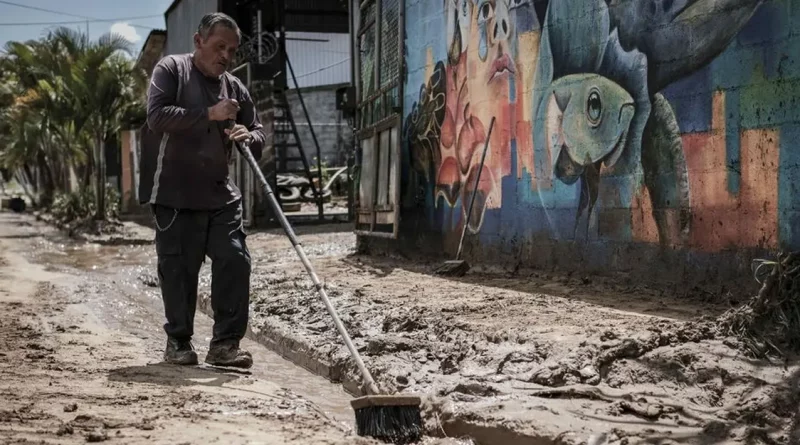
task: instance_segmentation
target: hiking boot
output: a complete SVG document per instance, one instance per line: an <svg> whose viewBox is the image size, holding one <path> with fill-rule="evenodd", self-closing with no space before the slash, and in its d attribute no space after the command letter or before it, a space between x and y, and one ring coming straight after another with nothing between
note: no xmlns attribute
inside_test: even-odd
<svg viewBox="0 0 800 445"><path fill-rule="evenodd" d="M252 355L247 351L241 349L237 346L232 344L224 344L212 346L205 358L205 362L214 366L219 366L243 368L249 368L253 365Z"/></svg>
<svg viewBox="0 0 800 445"><path fill-rule="evenodd" d="M184 341L168 338L166 348L164 354L164 362L172 364L183 365L198 365L198 358L191 341Z"/></svg>

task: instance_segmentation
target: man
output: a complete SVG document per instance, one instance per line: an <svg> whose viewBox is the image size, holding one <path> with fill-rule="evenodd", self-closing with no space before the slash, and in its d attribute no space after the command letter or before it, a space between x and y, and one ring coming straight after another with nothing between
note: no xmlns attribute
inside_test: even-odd
<svg viewBox="0 0 800 445"><path fill-rule="evenodd" d="M240 42L241 34L236 22L226 14L212 13L203 17L194 36L194 53L166 56L154 68L148 93L147 122L143 144L150 138L155 142L149 146L158 154L152 170L141 174L152 188L147 191L156 224L156 248L158 259L158 273L167 322L164 327L168 338L164 358L167 363L196 366L198 359L191 342L196 304L199 271L207 255L212 262L211 302L214 315L213 336L205 362L213 365L249 368L252 364L251 354L238 347L248 324L251 261L242 225L241 194L227 173L234 140L248 144L255 157L260 158L266 138L250 94L242 83L227 72Z"/></svg>

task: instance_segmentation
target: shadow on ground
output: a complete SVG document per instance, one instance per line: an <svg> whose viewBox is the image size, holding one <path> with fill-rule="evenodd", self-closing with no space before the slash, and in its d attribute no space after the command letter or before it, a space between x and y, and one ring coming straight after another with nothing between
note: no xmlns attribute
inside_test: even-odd
<svg viewBox="0 0 800 445"><path fill-rule="evenodd" d="M109 381L128 383L140 383L179 387L184 386L195 386L199 385L220 387L239 378L239 373L224 369L205 367L182 366L159 363L142 366L134 366L114 369L109 372Z"/></svg>
<svg viewBox="0 0 800 445"><path fill-rule="evenodd" d="M414 260L399 256L374 256L355 253L342 258L344 263L380 279L389 275L396 269L440 278L469 285L480 286L532 294L544 294L562 297L619 310L653 316L661 316L683 320L688 320L701 316L718 316L739 302L713 295L694 289L681 289L679 284L672 286L655 285L651 286L612 275L604 276L593 274L581 275L539 270L520 272L486 272L473 269L462 277L437 275L436 271L446 260L420 259Z"/></svg>

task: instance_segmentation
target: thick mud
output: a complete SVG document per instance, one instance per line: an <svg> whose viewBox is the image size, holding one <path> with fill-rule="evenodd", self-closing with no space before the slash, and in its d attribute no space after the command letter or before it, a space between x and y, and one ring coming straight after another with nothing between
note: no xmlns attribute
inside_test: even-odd
<svg viewBox="0 0 800 445"><path fill-rule="evenodd" d="M470 434L478 443L585 443L604 439L609 443L788 443L800 401L795 383L800 375L796 361L776 365L746 359L734 339L719 337L703 316L715 316L729 307L702 301L696 294L644 287L607 278L558 276L544 273L523 277L474 274L453 281L430 274L437 264L412 264L402 259L361 257L353 254L354 237L349 233L310 233L301 238L356 344L384 390L426 394L429 431L452 435ZM279 233L259 234L248 239L257 261L253 273L253 329L273 337L285 337L333 369L330 377L339 378L356 391L357 372L287 240Z"/></svg>
<svg viewBox="0 0 800 445"><path fill-rule="evenodd" d="M295 392L260 376L258 372L234 372L208 367L182 368L158 363L162 342L143 328L137 333L110 328L89 303L101 288L93 288L91 280L63 272L48 271L24 258L35 238L35 232L24 230L24 222L14 218L15 226L10 226L5 214L0 214L0 395L0 442L6 444L18 443L63 444L94 442L163 444L217 443L312 444L376 443L352 435L347 427Z"/></svg>
<svg viewBox="0 0 800 445"><path fill-rule="evenodd" d="M384 391L416 393L425 396L424 414L429 435L455 438L442 443L508 444L513 443L558 444L647 443L718 444L784 444L800 438L793 430L800 403L796 385L800 375L795 360L777 365L746 359L734 339L719 337L700 317L717 315L729 307L705 301L690 289L650 289L637 285L636 280L538 273L523 277L471 273L457 280L431 275L437 264L414 264L404 259L363 257L354 254L355 239L347 226L297 227L304 246L366 362ZM357 393L359 379L352 361L287 239L278 231L253 233L247 238L253 259L251 336L301 365ZM160 326L153 323L160 312L152 246L79 246L49 241L36 244L35 253L58 267L76 267L106 276L105 298L93 300L109 322L160 340ZM345 395L317 397L298 392L341 424L351 423ZM203 269L201 308L206 304L211 271L207 263ZM276 377L283 382L292 380L282 374Z"/></svg>

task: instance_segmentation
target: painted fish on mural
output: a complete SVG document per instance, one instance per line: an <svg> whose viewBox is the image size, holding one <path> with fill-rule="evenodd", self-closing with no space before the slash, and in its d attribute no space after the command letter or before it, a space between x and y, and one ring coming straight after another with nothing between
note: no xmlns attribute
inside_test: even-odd
<svg viewBox="0 0 800 445"><path fill-rule="evenodd" d="M581 197L578 209L578 216L584 212L591 213L597 197L600 166L613 167L622 154L635 110L633 99L627 91L611 80L595 74L584 73L564 76L551 84L548 105L546 109L548 139L555 177L567 184L581 180Z"/></svg>
<svg viewBox="0 0 800 445"><path fill-rule="evenodd" d="M575 166L570 168L579 174L586 165L602 162L609 168L619 159L634 112L634 103L632 97L622 88L611 80L595 74L578 74L562 77L551 85L552 97L548 109L548 121L556 119L557 127L551 137L553 141L552 150L556 157L555 168L557 175L566 182L574 182L577 177L566 173L563 166L570 164Z"/></svg>

